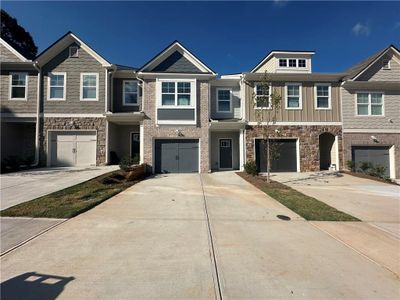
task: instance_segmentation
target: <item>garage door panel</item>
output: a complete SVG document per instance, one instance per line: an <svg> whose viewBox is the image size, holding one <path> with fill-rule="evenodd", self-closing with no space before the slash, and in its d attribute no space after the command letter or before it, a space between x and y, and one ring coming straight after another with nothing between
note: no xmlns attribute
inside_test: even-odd
<svg viewBox="0 0 400 300"><path fill-rule="evenodd" d="M54 165L59 166L71 166L75 165L75 162L73 152L74 146L72 141L61 141L57 140L57 142L53 144L55 148L56 160Z"/></svg>
<svg viewBox="0 0 400 300"><path fill-rule="evenodd" d="M293 139L270 139L271 148L277 153L275 156L271 154L272 155L271 170L273 172L297 172L297 140ZM267 170L266 145L266 141L258 139L255 142L256 152L256 161L257 167L260 172L266 172Z"/></svg>
<svg viewBox="0 0 400 300"><path fill-rule="evenodd" d="M179 144L179 152L178 156L179 158L178 162L179 166L179 172L183 173L187 173L198 172L198 150L199 150L197 145L193 145L191 146L188 144L184 144L182 147L182 144Z"/></svg>
<svg viewBox="0 0 400 300"><path fill-rule="evenodd" d="M375 146L352 146L352 157L357 169L360 170L360 167L363 162L368 162L375 166L379 165L385 167L385 175L388 176L390 175L390 164L389 147Z"/></svg>
<svg viewBox="0 0 400 300"><path fill-rule="evenodd" d="M83 165L95 165L96 163L96 145L95 140L90 140L86 141L77 141L76 144L76 165L80 166Z"/></svg>

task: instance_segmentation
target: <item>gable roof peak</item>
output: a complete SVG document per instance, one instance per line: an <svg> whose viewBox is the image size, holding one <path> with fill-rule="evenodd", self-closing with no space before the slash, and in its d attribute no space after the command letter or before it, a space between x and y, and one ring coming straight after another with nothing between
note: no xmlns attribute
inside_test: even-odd
<svg viewBox="0 0 400 300"><path fill-rule="evenodd" d="M2 38L0 36L0 44L1 44L23 62L30 62L32 61L28 59L23 55L19 52L6 41Z"/></svg>

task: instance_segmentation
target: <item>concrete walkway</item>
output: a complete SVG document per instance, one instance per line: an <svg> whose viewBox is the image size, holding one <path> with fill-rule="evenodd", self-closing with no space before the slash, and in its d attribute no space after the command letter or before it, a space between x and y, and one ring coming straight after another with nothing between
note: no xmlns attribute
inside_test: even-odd
<svg viewBox="0 0 400 300"><path fill-rule="evenodd" d="M200 175L161 175L141 182L91 210L60 225L1 258L1 283L2 297L11 295L22 299L34 288L37 296L48 295L62 299L160 299L218 299L222 298L247 299L285 298L322 299L347 298L394 299L399 297L399 280L396 275L295 214L231 172ZM287 215L292 221L278 220L277 215Z"/></svg>
<svg viewBox="0 0 400 300"><path fill-rule="evenodd" d="M48 194L77 184L111 171L118 169L118 166L105 166L103 167L93 167L81 168L77 167L53 168L44 168L5 174L0 175L0 192L1 196L0 205L1 210Z"/></svg>

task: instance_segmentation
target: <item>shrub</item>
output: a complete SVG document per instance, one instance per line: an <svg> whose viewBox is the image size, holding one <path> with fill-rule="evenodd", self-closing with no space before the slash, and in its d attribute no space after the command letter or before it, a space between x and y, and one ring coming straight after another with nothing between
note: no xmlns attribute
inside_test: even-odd
<svg viewBox="0 0 400 300"><path fill-rule="evenodd" d="M125 156L120 160L119 165L120 169L124 171L129 171L133 168L131 167L136 164L134 160L134 159L129 156Z"/></svg>
<svg viewBox="0 0 400 300"><path fill-rule="evenodd" d="M351 160L348 160L346 163L348 169L352 171L353 173L355 170L355 162Z"/></svg>
<svg viewBox="0 0 400 300"><path fill-rule="evenodd" d="M379 165L377 165L368 170L370 171L367 173L372 176L378 177L381 178L386 178L385 174L386 168L386 167Z"/></svg>
<svg viewBox="0 0 400 300"><path fill-rule="evenodd" d="M251 175L254 176L258 174L256 162L253 160L249 160L251 161L247 161L244 165L244 168L246 173Z"/></svg>
<svg viewBox="0 0 400 300"><path fill-rule="evenodd" d="M133 164L139 164L140 158L139 154L135 154L133 158L132 157L132 161L135 163Z"/></svg>
<svg viewBox="0 0 400 300"><path fill-rule="evenodd" d="M366 172L373 167L372 163L365 161L363 163L362 161L359 167L364 173L368 173Z"/></svg>

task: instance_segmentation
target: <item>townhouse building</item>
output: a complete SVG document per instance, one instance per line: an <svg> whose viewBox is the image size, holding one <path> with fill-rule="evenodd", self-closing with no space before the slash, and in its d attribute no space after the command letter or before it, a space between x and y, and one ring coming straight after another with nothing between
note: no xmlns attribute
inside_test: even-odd
<svg viewBox="0 0 400 300"><path fill-rule="evenodd" d="M399 105L400 67L397 49L393 45L345 73L312 73L313 51L272 51L249 72L220 76L178 41L173 42L142 66L138 68L114 64L108 61L72 32L68 32L31 61L25 58L3 40L0 40L1 76L1 160L9 156L34 157L36 166L82 166L116 164L127 155L139 163L146 163L153 173L205 172L223 170L241 170L246 161L255 160L260 172L266 171L266 161L264 155L265 141L262 134L263 123L256 117L268 113L270 105L257 103L257 96L269 96L272 92L280 95L282 100L270 143L279 144L279 155L272 161L271 170L277 172L301 172L344 168L347 160L361 161L366 159L384 164L392 178L399 177ZM266 71L271 83L268 90L261 89L260 84ZM354 115L355 108L364 114L366 94L368 92L367 115ZM383 116L376 116L378 101L382 101ZM388 61L390 71L380 68ZM376 95L379 90L383 96Z"/></svg>

